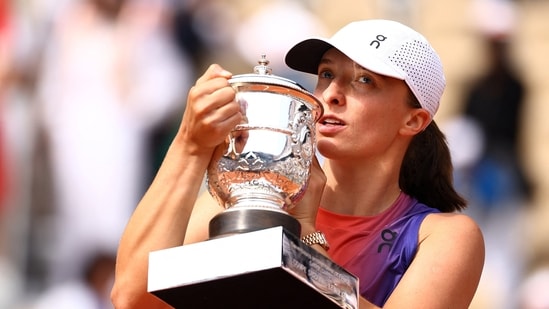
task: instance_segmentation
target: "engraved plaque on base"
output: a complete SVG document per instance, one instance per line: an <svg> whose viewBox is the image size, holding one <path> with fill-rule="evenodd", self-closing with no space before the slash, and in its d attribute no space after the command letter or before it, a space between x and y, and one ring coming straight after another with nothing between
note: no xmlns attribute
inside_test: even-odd
<svg viewBox="0 0 549 309"><path fill-rule="evenodd" d="M325 309L334 308L358 308L358 279L329 259L303 243L280 226L253 232L244 233L193 244L151 252L149 258L149 272L148 291L177 309L182 308L196 309L219 308L236 308L241 309L274 308L295 309L312 308Z"/></svg>

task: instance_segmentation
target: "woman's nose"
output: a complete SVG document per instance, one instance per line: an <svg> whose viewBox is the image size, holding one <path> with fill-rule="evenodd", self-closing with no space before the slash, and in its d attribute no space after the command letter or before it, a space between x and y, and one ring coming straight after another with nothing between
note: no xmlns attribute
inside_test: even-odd
<svg viewBox="0 0 549 309"><path fill-rule="evenodd" d="M345 100L345 96L343 94L343 89L337 82L333 81L328 85L328 87L323 90L321 94L322 100L327 104L339 105L343 105Z"/></svg>

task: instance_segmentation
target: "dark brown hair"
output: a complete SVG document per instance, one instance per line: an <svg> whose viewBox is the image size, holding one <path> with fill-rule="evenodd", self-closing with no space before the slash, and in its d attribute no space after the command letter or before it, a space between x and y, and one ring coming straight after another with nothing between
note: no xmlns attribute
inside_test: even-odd
<svg viewBox="0 0 549 309"><path fill-rule="evenodd" d="M407 150L400 170L399 185L402 191L409 195L414 197L420 202L430 207L438 209L442 212L450 212L462 210L467 206L466 200L457 193L453 185L453 167L449 150L446 139L444 135L433 120L424 130L413 138ZM410 103L413 107L422 108L413 94L410 93Z"/></svg>

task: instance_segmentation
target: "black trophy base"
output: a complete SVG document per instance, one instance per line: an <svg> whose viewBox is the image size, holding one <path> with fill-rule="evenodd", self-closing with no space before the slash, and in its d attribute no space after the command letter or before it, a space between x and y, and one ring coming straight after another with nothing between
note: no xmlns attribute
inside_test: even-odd
<svg viewBox="0 0 549 309"><path fill-rule="evenodd" d="M328 298L320 296L318 292L300 281L281 268L275 268L207 282L198 283L175 290L171 289L153 292L154 294L175 308L218 309L256 309L260 308L271 309L298 309L308 308L329 309L342 308Z"/></svg>
<svg viewBox="0 0 549 309"><path fill-rule="evenodd" d="M276 227L258 231L218 238L198 243L152 252L149 257L148 291L176 309L208 309L229 308L247 309L268 308L301 309L306 308L329 309L345 308L352 309L358 308L358 279L324 256L301 242L297 237L280 227Z"/></svg>
<svg viewBox="0 0 549 309"><path fill-rule="evenodd" d="M209 227L209 238L215 238L235 234L245 233L273 227L281 226L289 232L299 236L301 232L301 227L299 221L286 213L264 209L244 208L239 209L233 208L230 210L222 212L210 220Z"/></svg>

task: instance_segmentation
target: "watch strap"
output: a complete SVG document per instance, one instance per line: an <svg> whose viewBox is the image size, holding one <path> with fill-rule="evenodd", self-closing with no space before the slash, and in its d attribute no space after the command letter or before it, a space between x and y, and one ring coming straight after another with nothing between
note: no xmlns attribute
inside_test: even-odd
<svg viewBox="0 0 549 309"><path fill-rule="evenodd" d="M321 246L326 250L330 249L329 248L329 245L324 234L323 233L319 231L315 231L315 232L305 235L301 238L301 241L310 246L317 244Z"/></svg>

